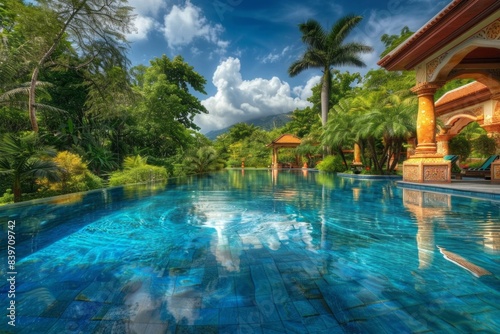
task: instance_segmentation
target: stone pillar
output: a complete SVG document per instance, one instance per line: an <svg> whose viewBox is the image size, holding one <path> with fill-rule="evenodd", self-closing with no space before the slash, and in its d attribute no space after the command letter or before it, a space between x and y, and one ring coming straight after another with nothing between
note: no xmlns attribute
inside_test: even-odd
<svg viewBox="0 0 500 334"><path fill-rule="evenodd" d="M417 131L417 146L415 155L425 157L437 155L436 134L436 119L434 103L434 95L439 86L439 85L432 83L421 83L412 88L412 91L418 95L418 102Z"/></svg>
<svg viewBox="0 0 500 334"><path fill-rule="evenodd" d="M424 82L416 86L412 89L418 96L417 139L417 146L415 150L415 154L403 163L403 180L408 182L429 183L447 183L451 182L451 162L443 159L443 154L438 154L437 150L436 135L436 118L434 106L434 94L439 87L438 83L430 83Z"/></svg>
<svg viewBox="0 0 500 334"><path fill-rule="evenodd" d="M275 147L273 147L272 164L272 168L278 168L277 162L278 160L278 149Z"/></svg>
<svg viewBox="0 0 500 334"><path fill-rule="evenodd" d="M448 134L448 130L451 128L448 126L444 126L439 133L436 138L437 144L437 153L444 156L449 154L449 141L451 140L452 136Z"/></svg>
<svg viewBox="0 0 500 334"><path fill-rule="evenodd" d="M353 165L360 165L362 164L360 152L360 148L358 144L356 142L354 145L354 156Z"/></svg>

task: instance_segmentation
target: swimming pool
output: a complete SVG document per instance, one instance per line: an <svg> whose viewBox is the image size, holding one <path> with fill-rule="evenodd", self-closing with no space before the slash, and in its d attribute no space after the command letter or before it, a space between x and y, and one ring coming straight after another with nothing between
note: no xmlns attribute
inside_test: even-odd
<svg viewBox="0 0 500 334"><path fill-rule="evenodd" d="M170 180L167 184L129 186L39 201L35 204L0 207L2 229L1 264L2 277L15 277L15 284L2 278L1 293L5 297L14 286L15 296L1 299L4 311L15 300L15 328L8 324L9 317L3 317L0 329L18 333L403 333L436 332L443 333L500 333L500 203L399 188L393 182L347 179L309 171L231 170L202 177ZM7 250L9 222L15 222L15 268L8 268Z"/></svg>

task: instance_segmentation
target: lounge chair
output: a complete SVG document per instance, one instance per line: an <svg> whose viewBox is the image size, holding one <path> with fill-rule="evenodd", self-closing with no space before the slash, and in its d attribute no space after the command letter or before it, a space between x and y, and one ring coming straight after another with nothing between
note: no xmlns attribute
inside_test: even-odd
<svg viewBox="0 0 500 334"><path fill-rule="evenodd" d="M480 167L476 168L473 168L465 169L463 173L465 176L476 177L483 177L488 180L491 176L491 164L496 160L500 158L500 155L491 155Z"/></svg>
<svg viewBox="0 0 500 334"><path fill-rule="evenodd" d="M459 158L459 156L457 155L446 155L442 158L451 162L451 175L453 179L453 177L456 179L461 179L462 177L462 171L460 167L456 164Z"/></svg>

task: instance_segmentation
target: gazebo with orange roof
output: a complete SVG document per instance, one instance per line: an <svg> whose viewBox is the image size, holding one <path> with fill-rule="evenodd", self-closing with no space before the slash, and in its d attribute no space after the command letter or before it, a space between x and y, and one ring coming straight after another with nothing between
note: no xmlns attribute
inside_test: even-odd
<svg viewBox="0 0 500 334"><path fill-rule="evenodd" d="M438 139L445 142L455 130L460 130L468 121L478 121L494 137L500 137L500 0L453 0L426 24L398 47L380 60L378 64L390 71L416 70L416 84L412 90L418 97L417 136L417 146L414 154L403 164L403 181L433 183L442 183L451 182L451 163L443 159L443 152L439 151L436 138L437 126L437 115L442 117L452 109L447 109L451 102L470 106L475 104L482 110L470 111L462 116L448 119L448 124L442 129ZM486 89L476 85L463 88L460 102L453 98L447 102L445 97L438 106L434 103L434 93L448 81L462 78L471 78L482 84ZM471 94L468 90L475 91Z"/></svg>
<svg viewBox="0 0 500 334"><path fill-rule="evenodd" d="M266 146L273 148L272 157L272 168L279 168L278 157L278 153L280 148L286 148L293 149L297 147L301 144L301 139L293 135L289 134L284 134L279 137Z"/></svg>

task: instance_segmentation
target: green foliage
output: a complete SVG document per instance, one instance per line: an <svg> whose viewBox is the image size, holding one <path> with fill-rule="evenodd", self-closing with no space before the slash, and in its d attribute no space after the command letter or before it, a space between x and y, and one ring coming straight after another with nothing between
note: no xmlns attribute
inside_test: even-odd
<svg viewBox="0 0 500 334"><path fill-rule="evenodd" d="M127 169L131 169L139 167L143 167L143 166L147 165L147 158L144 158L139 155L134 155L136 156L130 156L125 158L123 164L123 168L127 170Z"/></svg>
<svg viewBox="0 0 500 334"><path fill-rule="evenodd" d="M344 164L341 157L336 155L335 156L331 155L327 156L319 163L316 166L317 169L324 172L343 172L347 170L347 168Z"/></svg>
<svg viewBox="0 0 500 334"><path fill-rule="evenodd" d="M168 179L168 174L166 169L162 167L155 166L149 165L144 165L142 166L136 167L128 169L122 171L118 171L111 173L109 180L109 184L112 186L145 182L151 182Z"/></svg>
<svg viewBox="0 0 500 334"><path fill-rule="evenodd" d="M186 169L185 164L181 163L177 163L173 165L173 169L172 174L174 177L182 177L188 175L188 171Z"/></svg>
<svg viewBox="0 0 500 334"><path fill-rule="evenodd" d="M237 123L231 127L228 133L229 139L230 142L233 143L247 139L254 133L259 129L254 125L252 124L241 123Z"/></svg>
<svg viewBox="0 0 500 334"><path fill-rule="evenodd" d="M315 131L321 128L321 118L319 113L315 108L307 107L303 109L298 109L294 110L291 116L291 120L285 125L282 132L291 134L295 135L300 138L302 138Z"/></svg>
<svg viewBox="0 0 500 334"><path fill-rule="evenodd" d="M105 147L101 146L88 145L85 154L85 160L87 160L90 167L93 173L99 176L104 172L109 172L113 170L118 167L118 163L115 154Z"/></svg>
<svg viewBox="0 0 500 334"><path fill-rule="evenodd" d="M217 170L222 168L223 164L220 160L215 149L209 146L205 146L200 148L195 151L189 152L184 159L185 173L190 174L199 174Z"/></svg>
<svg viewBox="0 0 500 334"><path fill-rule="evenodd" d="M464 161L471 155L472 150L472 146L470 141L463 135L458 135L454 137L449 141L449 150L450 154L458 155L459 156L459 160L463 162Z"/></svg>
<svg viewBox="0 0 500 334"><path fill-rule="evenodd" d="M12 203L14 202L14 194L13 194L11 189L7 189L5 193L4 193L2 197L0 197L0 205Z"/></svg>
<svg viewBox="0 0 500 334"><path fill-rule="evenodd" d="M101 179L89 171L87 167L87 164L82 161L81 157L76 154L66 151L58 153L52 160L56 163L59 168L58 172L59 178L58 176L59 181L55 182L51 182L48 180L41 181L40 184L46 188L46 190L50 190L62 193L85 191L104 187Z"/></svg>
<svg viewBox="0 0 500 334"><path fill-rule="evenodd" d="M352 149L355 143L359 145L362 155L362 160L365 165L373 163L374 171L378 173L392 173L398 165L403 147L409 137L415 136L417 101L415 95L411 93L409 89L412 85L408 73L404 72L397 73L378 70L368 72L363 83L363 87L359 89L353 97L340 100L331 110L329 120L321 137L321 143L332 151L338 151L347 166L343 153L343 149Z"/></svg>
<svg viewBox="0 0 500 334"><path fill-rule="evenodd" d="M195 131L194 116L207 112L199 100L191 94L192 90L204 94L206 80L179 56L170 60L165 56L153 59L149 66L138 66L127 72L126 46L125 37L131 22L131 8L122 0L104 3L100 0L43 0L27 4L19 0L4 0L0 5L0 134L12 133L14 137L24 137L21 132L34 129L40 133L35 146L40 147L49 144L58 150L76 152L85 162L88 169L99 176L108 175L123 164L127 170L135 170L136 174L123 176L126 182L137 182L150 176L136 170L146 166L146 162L167 169L167 175L177 169L181 173L186 167L178 168L183 161L184 153L211 144L207 138ZM32 150L26 164L17 172L14 160L21 159L21 155L0 153L0 159L3 164L0 180L0 195L12 187L16 199L40 196L100 187L103 180L88 171L76 170L54 173L63 179L60 183L51 177L51 181L37 182L53 163L49 156L37 154ZM135 162L123 159L134 154ZM35 192L43 184L44 192ZM52 147L52 155L57 151ZM28 171L29 167L38 171ZM161 172L158 177L165 178Z"/></svg>
<svg viewBox="0 0 500 334"><path fill-rule="evenodd" d="M450 154L460 155L460 161L466 161L470 156L479 157L485 157L496 153L496 141L492 138L488 137L487 132L475 122L471 122L456 136L451 139L449 143Z"/></svg>
<svg viewBox="0 0 500 334"><path fill-rule="evenodd" d="M151 60L151 66L138 71L136 81L141 85L134 88L141 97L133 110L133 115L137 125L133 128L132 135L137 141L142 143L148 156L163 158L174 155L179 147L186 149L192 145L197 139L192 134L191 130L198 130L193 118L200 113L207 113L206 109L197 98L190 93L190 88L204 94L205 79L200 75L179 56L171 60L165 56Z"/></svg>
<svg viewBox="0 0 500 334"><path fill-rule="evenodd" d="M40 143L39 138L35 133L27 133L29 134L19 136L8 134L3 135L0 139L0 175L7 175L12 176L13 182L12 188L14 195L15 203L21 200L22 187L23 183L28 184L33 188L36 180L46 178L52 181L58 181L59 177L58 173L59 169L57 165L47 158L55 156L55 150L51 147L44 146Z"/></svg>
<svg viewBox="0 0 500 334"><path fill-rule="evenodd" d="M332 74L330 70L332 66L347 65L362 67L366 66L359 56L363 53L370 53L373 49L369 46L359 43L354 42L344 43L348 37L350 32L357 26L362 19L361 16L348 15L339 19L331 28L329 31L325 31L321 25L316 21L312 19L298 25L302 35L302 40L307 47L305 52L300 59L291 64L288 70L289 76L295 76L307 69L312 68L318 68L323 71L321 95L321 104L322 124L326 126L329 108L329 101L331 89L331 78Z"/></svg>
<svg viewBox="0 0 500 334"><path fill-rule="evenodd" d="M361 83L363 79L360 73L356 72L351 74L349 71L341 72L338 70L331 70L331 78L329 100L329 106L332 106L338 103L341 99L349 97L355 94L357 90L357 86ZM321 82L312 88L312 95L308 99L309 102L313 103L313 108L321 122L321 96L322 84Z"/></svg>
<svg viewBox="0 0 500 334"><path fill-rule="evenodd" d="M494 139L487 136L489 135L485 134L480 134L472 143L472 145L474 152L481 156L485 157L496 153L496 143Z"/></svg>
<svg viewBox="0 0 500 334"><path fill-rule="evenodd" d="M295 150L296 154L303 157L303 162L307 163L308 167L312 168L316 165L315 157L321 153L321 145L318 145L318 141L312 136L302 138L301 143Z"/></svg>
<svg viewBox="0 0 500 334"><path fill-rule="evenodd" d="M243 161L246 167L268 167L271 161L271 150L265 146L271 142L270 133L260 129L252 125L246 125L243 123L239 123L227 134L219 136L214 145L221 159L225 161L228 166L233 167L240 167Z"/></svg>
<svg viewBox="0 0 500 334"><path fill-rule="evenodd" d="M0 107L0 133L15 133L23 131L29 131L29 120L25 112L21 112L17 109L9 107Z"/></svg>
<svg viewBox="0 0 500 334"><path fill-rule="evenodd" d="M386 48L382 54L379 56L382 58L393 50L413 34L413 32L406 26L401 29L400 35L390 35L386 34L382 35L381 40L384 44Z"/></svg>

